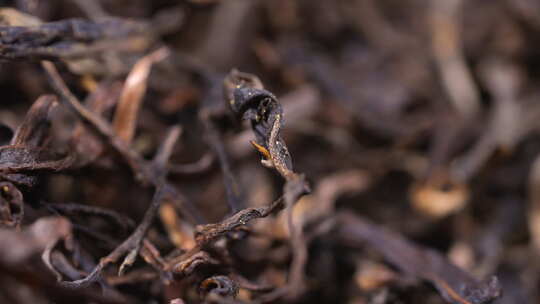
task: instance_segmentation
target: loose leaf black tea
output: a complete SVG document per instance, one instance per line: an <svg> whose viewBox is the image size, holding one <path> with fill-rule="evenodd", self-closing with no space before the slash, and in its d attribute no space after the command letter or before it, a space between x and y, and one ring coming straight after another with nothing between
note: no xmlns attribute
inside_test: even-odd
<svg viewBox="0 0 540 304"><path fill-rule="evenodd" d="M102 1L98 0L50 1L17 0L0 9L0 297L0 303L295 303L436 304L539 303L540 278L540 173L538 123L540 118L538 56L534 43L540 29L540 5L534 0L499 1L277 0Z"/></svg>

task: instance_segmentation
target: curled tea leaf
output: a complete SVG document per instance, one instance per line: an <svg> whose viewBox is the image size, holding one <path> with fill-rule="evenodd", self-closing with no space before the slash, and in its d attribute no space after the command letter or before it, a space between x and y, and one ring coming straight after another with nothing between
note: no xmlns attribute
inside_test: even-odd
<svg viewBox="0 0 540 304"><path fill-rule="evenodd" d="M243 119L251 122L252 129L255 135L255 141L252 143L263 156L262 164L268 167L274 168L286 179L290 179L294 174L291 156L281 136L281 128L283 124L283 110L276 97L271 93L263 89L260 80L255 76L233 70L225 80L224 84L225 92L225 96L229 101L232 110L235 114Z"/></svg>
<svg viewBox="0 0 540 304"><path fill-rule="evenodd" d="M238 294L239 288L237 283L226 276L218 275L219 276L214 276L206 279L201 283L200 287L201 291L205 294L215 294L222 297L234 297Z"/></svg>

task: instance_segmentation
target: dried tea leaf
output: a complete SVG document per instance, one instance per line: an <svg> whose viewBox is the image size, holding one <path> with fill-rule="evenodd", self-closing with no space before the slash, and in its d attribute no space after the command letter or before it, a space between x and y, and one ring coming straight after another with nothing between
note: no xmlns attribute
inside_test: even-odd
<svg viewBox="0 0 540 304"><path fill-rule="evenodd" d="M283 111L275 96L271 93L263 89L260 80L255 76L233 70L226 78L224 83L225 97L230 103L231 108L235 114L245 120L250 120L256 140L253 144L262 153L265 158L261 161L263 165L274 168L287 180L295 174L293 170L291 157L283 140L280 132L283 122Z"/></svg>
<svg viewBox="0 0 540 304"><path fill-rule="evenodd" d="M364 262L359 263L358 268L354 276L355 282L359 289L365 291L373 291L387 285L392 282L398 279L398 275L393 271L386 266L385 265L372 262L362 261Z"/></svg>
<svg viewBox="0 0 540 304"><path fill-rule="evenodd" d="M23 122L17 129L11 139L9 145L0 146L0 178L18 185L32 186L35 182L35 177L27 174L28 172L36 170L49 170L56 171L64 169L70 166L73 162L73 158L69 156L66 157L58 154L44 147L49 139L50 125L51 120L50 115L51 111L58 105L56 97L52 95L45 95L38 98L27 113Z"/></svg>
<svg viewBox="0 0 540 304"><path fill-rule="evenodd" d="M64 169L70 166L72 162L72 158L59 155L47 149L31 148L12 146L0 147L0 172L5 173L12 173L39 170L47 170L56 171Z"/></svg>
<svg viewBox="0 0 540 304"><path fill-rule="evenodd" d="M47 140L51 122L50 117L51 112L58 104L56 96L52 95L43 95L37 99L30 109L27 113L23 122L17 129L11 141L11 146L38 147L43 146L44 142Z"/></svg>
<svg viewBox="0 0 540 304"><path fill-rule="evenodd" d="M119 138L123 139L126 143L130 143L132 141L135 131L137 121L137 117L140 110L147 85L147 81L151 68L153 64L162 60L168 56L169 52L167 48L161 48L144 57L137 62L128 76L125 83L115 115L113 122L114 131L115 131Z"/></svg>
<svg viewBox="0 0 540 304"><path fill-rule="evenodd" d="M200 289L203 294L213 294L217 295L221 297L236 297L238 293L239 289L238 284L227 276L219 275L220 276L215 276L205 279L200 285Z"/></svg>
<svg viewBox="0 0 540 304"><path fill-rule="evenodd" d="M11 183L7 182L0 182L0 227L13 228L19 228L22 220L24 216L24 205L23 196L19 190Z"/></svg>
<svg viewBox="0 0 540 304"><path fill-rule="evenodd" d="M60 217L43 217L32 224L22 232L18 232L2 229L0 229L0 238L3 244L3 249L0 253L0 260L6 263L14 264L18 264L23 262L33 255L41 253L48 246L57 242L62 239L68 239L71 235L71 223L66 218Z"/></svg>
<svg viewBox="0 0 540 304"><path fill-rule="evenodd" d="M147 24L119 18L107 18L96 22L79 19L68 19L35 25L13 26L0 26L0 42L3 46L0 51L0 58L7 59L64 57L78 57L101 50L105 47L110 48L116 44L117 48L125 49L140 50L145 48L145 44L140 41L132 41L128 39L139 36L147 37L150 30Z"/></svg>
<svg viewBox="0 0 540 304"><path fill-rule="evenodd" d="M9 26L37 26L41 24L41 20L33 16L19 11L13 8L6 7L2 7L0 10L0 25Z"/></svg>
<svg viewBox="0 0 540 304"><path fill-rule="evenodd" d="M469 304L476 304L489 303L501 296L502 289L496 277L483 281L478 281L469 274L451 263L444 257L437 252L412 243L401 236L376 225L365 219L355 216L350 213L342 213L339 215L341 222L339 233L340 238L352 244L366 243L382 254L387 261L409 276L431 282L437 289L446 301L450 303Z"/></svg>
<svg viewBox="0 0 540 304"><path fill-rule="evenodd" d="M77 125L72 133L71 142L73 149L77 155L77 166L84 166L87 164L91 163L101 155L105 149L105 145L100 138L87 128L83 122L78 122ZM110 84L104 84L97 87L87 98L85 102L86 107L92 112L99 116L103 116L115 106L120 95L121 84L117 82Z"/></svg>
<svg viewBox="0 0 540 304"><path fill-rule="evenodd" d="M185 258L182 257L181 261L177 262L174 258L165 269L170 270L177 276L187 276L193 273L199 266L206 265L216 265L220 263L211 257L207 252L203 251L198 251Z"/></svg>
<svg viewBox="0 0 540 304"><path fill-rule="evenodd" d="M245 225L250 221L254 219L267 217L269 215L283 208L283 199L281 198L267 206L256 208L247 208L242 210L218 223L202 225L196 227L196 231L195 240L200 247L203 247L213 241L231 231L241 226Z"/></svg>
<svg viewBox="0 0 540 304"><path fill-rule="evenodd" d="M440 178L436 177L424 183L417 183L412 186L409 194L413 207L419 212L430 217L437 219L453 214L463 209L466 205L469 199L469 190L466 184L452 181L447 178Z"/></svg>
<svg viewBox="0 0 540 304"><path fill-rule="evenodd" d="M188 227L183 223L181 221L176 211L171 203L166 202L161 205L159 212L160 218L167 231L170 240L177 248L181 248L187 250L191 250L196 245L191 233L187 232L193 232L187 229Z"/></svg>
<svg viewBox="0 0 540 304"><path fill-rule="evenodd" d="M72 203L64 203L60 204L48 203L47 202L46 207L59 213L66 216L76 215L79 214L84 215L99 216L126 231L130 230L135 226L133 221L128 217L115 211L99 207Z"/></svg>

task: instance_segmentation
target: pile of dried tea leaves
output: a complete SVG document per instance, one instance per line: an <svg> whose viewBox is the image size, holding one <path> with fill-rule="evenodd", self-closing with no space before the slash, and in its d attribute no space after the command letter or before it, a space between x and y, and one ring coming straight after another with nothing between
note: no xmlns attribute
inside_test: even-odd
<svg viewBox="0 0 540 304"><path fill-rule="evenodd" d="M534 0L463 1L393 0L15 0L0 2L0 290L0 303L351 303L359 304L412 303L440 304L537 303L540 299L540 95L539 50L534 46L540 33L540 5Z"/></svg>

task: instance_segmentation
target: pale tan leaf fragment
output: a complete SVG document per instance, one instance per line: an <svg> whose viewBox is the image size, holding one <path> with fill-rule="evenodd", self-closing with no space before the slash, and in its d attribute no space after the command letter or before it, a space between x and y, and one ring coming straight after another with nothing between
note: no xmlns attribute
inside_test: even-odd
<svg viewBox="0 0 540 304"><path fill-rule="evenodd" d="M169 51L167 48L161 48L139 60L134 66L132 70L129 74L125 82L117 109L114 116L113 125L114 130L119 138L123 139L126 143L130 143L132 141L135 131L138 114L142 104L143 98L147 88L147 81L151 67L153 64L162 60L169 55Z"/></svg>

